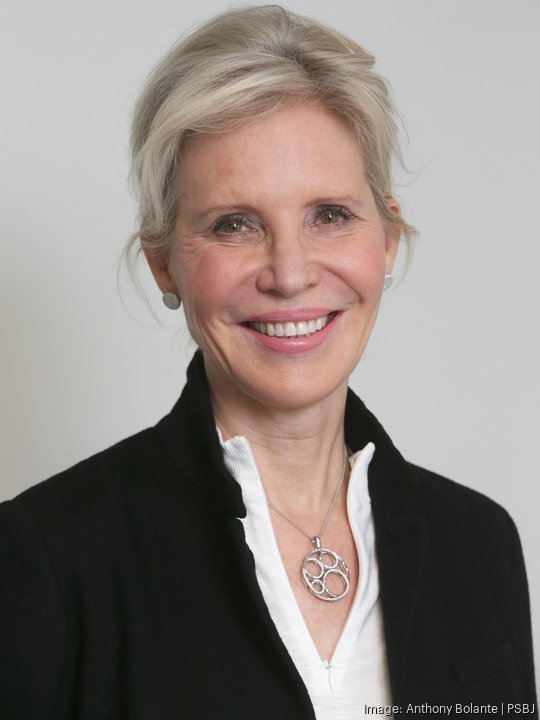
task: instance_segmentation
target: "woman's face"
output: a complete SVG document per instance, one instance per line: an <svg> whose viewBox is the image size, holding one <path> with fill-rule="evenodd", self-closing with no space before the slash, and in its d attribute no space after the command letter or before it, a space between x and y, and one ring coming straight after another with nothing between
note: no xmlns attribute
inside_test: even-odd
<svg viewBox="0 0 540 720"><path fill-rule="evenodd" d="M182 300L190 332L203 352L211 389L225 399L285 408L301 408L342 394L350 374L361 358L375 320L381 297L385 272L391 271L400 231L383 225L365 176L361 154L349 129L337 116L308 104L284 108L233 131L190 139L182 149L178 217L168 261L161 266L149 261L162 291L174 289Z"/></svg>

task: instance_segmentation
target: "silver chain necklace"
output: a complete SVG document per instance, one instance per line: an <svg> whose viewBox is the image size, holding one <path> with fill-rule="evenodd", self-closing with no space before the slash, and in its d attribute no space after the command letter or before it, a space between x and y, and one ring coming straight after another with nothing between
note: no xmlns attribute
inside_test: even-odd
<svg viewBox="0 0 540 720"><path fill-rule="evenodd" d="M346 596L350 588L350 573L347 565L335 551L321 546L321 538L326 529L344 480L347 462L347 451L345 447L344 460L341 478L338 484L331 504L327 512L320 530L316 536L312 536L308 533L297 523L282 512L272 503L268 502L268 506L285 520L299 531L311 541L313 549L303 560L300 570L305 587L312 595L321 600L333 602ZM337 578L341 585L341 590L336 592L330 589L327 584L329 577Z"/></svg>

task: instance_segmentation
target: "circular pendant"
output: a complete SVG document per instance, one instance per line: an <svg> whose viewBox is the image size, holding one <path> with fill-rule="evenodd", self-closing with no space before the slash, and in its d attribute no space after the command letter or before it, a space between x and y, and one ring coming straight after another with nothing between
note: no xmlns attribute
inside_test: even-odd
<svg viewBox="0 0 540 720"><path fill-rule="evenodd" d="M308 591L320 600L329 601L337 601L347 595L350 587L350 578L348 566L337 553L330 549L321 547L319 536L312 539L314 550L304 558L301 569L302 579ZM327 583L331 579L331 589Z"/></svg>

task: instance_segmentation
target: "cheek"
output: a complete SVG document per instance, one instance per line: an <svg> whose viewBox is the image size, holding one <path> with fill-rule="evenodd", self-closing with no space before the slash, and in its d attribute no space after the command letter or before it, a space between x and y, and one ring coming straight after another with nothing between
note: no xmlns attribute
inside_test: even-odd
<svg viewBox="0 0 540 720"><path fill-rule="evenodd" d="M245 271L238 257L227 248L213 247L194 255L178 252L170 266L170 271L181 295L188 324L193 333L197 334L215 319L225 319L234 298L238 299L238 288Z"/></svg>
<svg viewBox="0 0 540 720"><path fill-rule="evenodd" d="M341 268L341 276L348 286L365 299L371 298L373 295L378 296L382 290L385 268L385 258L384 245L374 242L367 244L357 245L342 259Z"/></svg>

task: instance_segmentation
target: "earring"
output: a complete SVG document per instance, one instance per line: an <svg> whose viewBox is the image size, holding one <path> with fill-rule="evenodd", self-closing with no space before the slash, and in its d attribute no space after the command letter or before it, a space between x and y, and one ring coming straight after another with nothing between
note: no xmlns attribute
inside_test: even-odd
<svg viewBox="0 0 540 720"><path fill-rule="evenodd" d="M386 290L392 285L393 281L393 276L390 274L386 273L384 278L384 282L383 289Z"/></svg>
<svg viewBox="0 0 540 720"><path fill-rule="evenodd" d="M173 292L167 292L163 294L162 299L166 307L172 310L175 310L179 308L181 304L181 300L177 294Z"/></svg>

